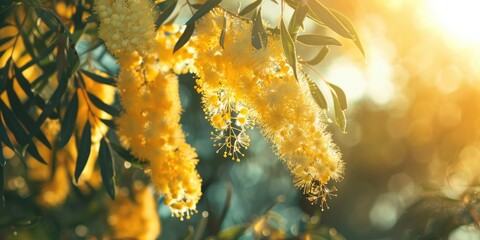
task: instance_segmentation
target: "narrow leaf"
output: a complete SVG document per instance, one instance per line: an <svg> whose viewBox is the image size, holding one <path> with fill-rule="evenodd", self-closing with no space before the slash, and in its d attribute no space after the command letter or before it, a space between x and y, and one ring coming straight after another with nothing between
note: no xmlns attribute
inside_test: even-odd
<svg viewBox="0 0 480 240"><path fill-rule="evenodd" d="M222 2L222 0L207 0L207 2L201 6L198 10L186 23L187 26L194 23L196 21L202 17L210 12L210 10L211 10Z"/></svg>
<svg viewBox="0 0 480 240"><path fill-rule="evenodd" d="M337 125L344 134L346 131L346 119L345 114L340 105L340 102L336 92L331 88L330 91L333 99L335 114L335 121Z"/></svg>
<svg viewBox="0 0 480 240"><path fill-rule="evenodd" d="M295 77L298 81L297 70L297 58L295 46L293 40L290 35L286 28L286 27L284 22L282 18L280 23L281 25L280 32L282 43L283 48L287 61L287 62L292 68L294 72Z"/></svg>
<svg viewBox="0 0 480 240"><path fill-rule="evenodd" d="M224 49L225 49L225 48L224 44L227 24L227 18L226 11L224 11L223 25L221 33L219 42L221 47Z"/></svg>
<svg viewBox="0 0 480 240"><path fill-rule="evenodd" d="M85 75L96 82L103 84L109 85L112 86L116 86L116 83L114 79L110 77L108 78L101 76L91 72L85 70L81 70L81 73Z"/></svg>
<svg viewBox="0 0 480 240"><path fill-rule="evenodd" d="M116 126L114 120L110 119L100 119L100 121L101 121L111 129L115 130L116 128Z"/></svg>
<svg viewBox="0 0 480 240"><path fill-rule="evenodd" d="M13 64L15 75L15 77L20 86L25 93L27 94L28 98L29 98L33 97L32 88L31 84L30 83L24 76L17 66L15 65L17 64Z"/></svg>
<svg viewBox="0 0 480 240"><path fill-rule="evenodd" d="M309 9L307 4L301 4L296 8L294 13L289 23L288 30L292 37L292 39L296 39L300 28L303 28L303 23L307 14Z"/></svg>
<svg viewBox="0 0 480 240"><path fill-rule="evenodd" d="M14 36L10 36L2 38L0 40L0 46L1 46L8 42L14 38Z"/></svg>
<svg viewBox="0 0 480 240"><path fill-rule="evenodd" d="M99 98L93 94L88 92L87 92L89 99L96 107L105 112L113 116L119 116L119 114L118 110L114 107L105 103Z"/></svg>
<svg viewBox="0 0 480 240"><path fill-rule="evenodd" d="M137 167L139 168L143 168L145 164L145 163L142 162L134 156L132 155L130 151L115 143L111 142L110 145L115 152L126 161L131 163L132 165Z"/></svg>
<svg viewBox="0 0 480 240"><path fill-rule="evenodd" d="M340 106L342 110L346 110L348 108L347 99L345 94L343 90L339 87L331 83L328 83L328 84L333 91L335 91L336 95L338 98Z"/></svg>
<svg viewBox="0 0 480 240"><path fill-rule="evenodd" d="M5 183L4 170L4 163L1 167L0 165L0 207L5 207L4 187ZM3 154L0 145L0 158L4 159L3 158Z"/></svg>
<svg viewBox="0 0 480 240"><path fill-rule="evenodd" d="M98 156L98 160L100 167L103 184L107 192L112 199L115 199L115 183L114 174L115 176L114 167L114 160L112 156L110 148L104 138L102 138L101 141Z"/></svg>
<svg viewBox="0 0 480 240"><path fill-rule="evenodd" d="M177 1L172 1L172 2L158 17L155 22L155 31L169 18L174 11L176 7L177 3Z"/></svg>
<svg viewBox="0 0 480 240"><path fill-rule="evenodd" d="M311 77L306 74L305 75L305 80L307 81L309 89L310 92L312 97L318 106L322 109L327 109L327 102L323 94L316 83L315 82Z"/></svg>
<svg viewBox="0 0 480 240"><path fill-rule="evenodd" d="M247 6L241 11L240 11L239 15L242 16L243 16L249 13L256 8L262 3L262 0L256 0L256 1L252 3Z"/></svg>
<svg viewBox="0 0 480 240"><path fill-rule="evenodd" d="M307 3L313 15L312 17L316 18L318 20L324 24L326 24L324 25L340 35L346 38L353 39L353 37L351 34L341 22L335 16L332 12L317 0L311 0Z"/></svg>
<svg viewBox="0 0 480 240"><path fill-rule="evenodd" d="M332 45L341 46L342 44L337 40L333 38L328 36L318 35L312 35L308 34L310 35L301 35L297 37L297 40L302 43L308 45Z"/></svg>
<svg viewBox="0 0 480 240"><path fill-rule="evenodd" d="M78 112L78 96L77 91L76 91L71 100L66 110L64 117L61 122L61 128L58 142L58 146L57 146L59 149L66 145L70 139L75 128L75 125Z"/></svg>
<svg viewBox="0 0 480 240"><path fill-rule="evenodd" d="M254 24L252 30L252 46L256 49L258 50L267 46L268 40L268 36L266 31L265 30L262 20L261 12L261 8L260 8L254 17L253 24Z"/></svg>
<svg viewBox="0 0 480 240"><path fill-rule="evenodd" d="M333 9L330 9L330 10L335 16L348 30L353 37L353 40L357 47L361 52L364 57L365 57L365 54L362 43L361 42L357 32L355 28L349 19L339 12Z"/></svg>
<svg viewBox="0 0 480 240"><path fill-rule="evenodd" d="M321 62L325 58L329 51L329 50L328 46L324 46L321 50L313 59L304 62L311 65L315 65Z"/></svg>
<svg viewBox="0 0 480 240"><path fill-rule="evenodd" d="M175 53L177 51L187 43L190 39L194 32L195 27L195 23L190 23L192 24L187 24L185 29L183 33L175 45L173 51Z"/></svg>
<svg viewBox="0 0 480 240"><path fill-rule="evenodd" d="M4 167L6 164L6 160L3 154L3 150L2 143L0 140L0 167Z"/></svg>
<svg viewBox="0 0 480 240"><path fill-rule="evenodd" d="M3 125L3 124L0 117L0 141L4 141L2 142L7 146L12 149L14 149L14 147L10 140L6 131L6 129Z"/></svg>
<svg viewBox="0 0 480 240"><path fill-rule="evenodd" d="M81 137L79 144L77 148L78 149L78 153L76 161L75 173L74 174L76 182L78 182L79 178L85 167L89 158L91 149L91 126L89 122L90 121L87 121L83 129Z"/></svg>

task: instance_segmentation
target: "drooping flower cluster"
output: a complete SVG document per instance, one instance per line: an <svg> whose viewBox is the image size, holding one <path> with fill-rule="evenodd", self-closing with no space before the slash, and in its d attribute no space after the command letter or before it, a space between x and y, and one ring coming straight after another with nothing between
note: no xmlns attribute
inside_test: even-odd
<svg viewBox="0 0 480 240"><path fill-rule="evenodd" d="M132 1L112 1L99 0L96 7L100 17L100 37L106 39L106 45L116 57L121 69L117 84L122 106L124 111L116 121L121 142L126 147L140 160L148 164L147 170L150 174L153 184L165 197L164 203L170 206L172 214L183 219L196 211L196 205L201 195L201 179L195 168L198 160L194 148L186 143L185 136L179 123L181 110L177 76L170 72L182 72L189 64L191 54L186 49L172 56L172 49L179 36L174 27L164 27L158 31L156 38L145 37L134 42L130 41L132 50L116 50L115 42L109 40L111 36L105 36L101 32L116 32L122 40L130 39L129 30L120 30L116 28L130 28L130 26L124 26L112 25L107 16L114 15L122 17L130 16L143 19L130 19L135 23L140 23L144 25L134 25L144 29L153 29L153 19L148 18L151 14L150 4L148 0ZM106 15L100 12L110 8L114 10ZM154 46L153 51L145 51L145 46ZM150 13L137 10L145 7ZM123 4L123 8L112 6ZM117 12L116 9L128 9ZM145 15L148 20L144 20Z"/></svg>
<svg viewBox="0 0 480 240"><path fill-rule="evenodd" d="M264 135L273 142L276 152L290 169L297 187L302 188L312 202L321 201L323 205L334 189L325 186L331 179L340 180L343 172L343 163L335 145L331 141L331 136L325 132L324 113L317 106L309 93L306 81L300 76L297 82L290 67L286 62L280 39L276 36L269 36L267 46L258 50L254 49L251 44L252 24L233 17L229 18L223 48L219 46L219 39L224 20L220 9L215 9L196 24L197 32L192 45L197 53L194 65L198 77L197 90L202 93L203 107L212 125L216 130L213 138L224 155L231 156L236 160L242 155L240 151L242 147L247 147L249 139L244 130L254 124L258 124Z"/></svg>

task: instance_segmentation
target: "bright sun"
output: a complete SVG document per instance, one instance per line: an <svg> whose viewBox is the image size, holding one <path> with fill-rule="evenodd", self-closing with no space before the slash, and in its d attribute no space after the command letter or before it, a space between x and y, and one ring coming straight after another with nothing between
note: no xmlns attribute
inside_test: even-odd
<svg viewBox="0 0 480 240"><path fill-rule="evenodd" d="M472 44L480 46L480 1L476 0L458 0L454 1L450 0L427 0L426 10L431 13L433 20L439 29L450 38L451 38L461 44Z"/></svg>

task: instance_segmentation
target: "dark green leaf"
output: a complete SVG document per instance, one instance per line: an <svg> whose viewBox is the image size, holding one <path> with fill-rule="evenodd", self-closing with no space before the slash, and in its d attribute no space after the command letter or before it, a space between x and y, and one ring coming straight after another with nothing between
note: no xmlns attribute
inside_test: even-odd
<svg viewBox="0 0 480 240"><path fill-rule="evenodd" d="M13 36L7 36L9 37L0 38L0 46L1 46L6 43L13 39L15 37Z"/></svg>
<svg viewBox="0 0 480 240"><path fill-rule="evenodd" d="M185 29L183 33L175 45L173 51L174 53L186 44L190 39L194 32L195 27L195 23L190 23L192 24L187 24Z"/></svg>
<svg viewBox="0 0 480 240"><path fill-rule="evenodd" d="M309 9L307 4L301 4L296 8L294 13L289 23L288 29L292 39L296 39L299 31L301 27L303 30L303 23L307 14Z"/></svg>
<svg viewBox="0 0 480 240"><path fill-rule="evenodd" d="M78 149L78 153L76 161L75 174L74 172L75 179L78 183L79 178L85 167L89 158L91 149L91 126L88 120L87 120L82 132L81 138L79 144L77 148Z"/></svg>
<svg viewBox="0 0 480 240"><path fill-rule="evenodd" d="M261 7L254 16L253 22L252 35L252 46L256 49L258 50L263 48L267 46L268 42L268 36L266 31L265 30L262 20L261 11Z"/></svg>
<svg viewBox="0 0 480 240"><path fill-rule="evenodd" d="M3 142L7 146L12 149L14 149L14 147L9 138L5 127L3 125L2 121L1 121L0 122L0 142ZM1 118L0 119L1 120Z"/></svg>
<svg viewBox="0 0 480 240"><path fill-rule="evenodd" d="M54 49L57 47L55 43L53 44L47 48L43 49L39 49L40 51L38 55L32 56L31 55L32 59L21 67L19 69L20 72L22 72L26 69L34 65L40 65L40 62L52 54L53 54ZM44 66L42 66L42 70L44 70Z"/></svg>
<svg viewBox="0 0 480 240"><path fill-rule="evenodd" d="M0 140L0 167L4 167L6 164L6 160L3 154L3 150L2 143Z"/></svg>
<svg viewBox="0 0 480 240"><path fill-rule="evenodd" d="M100 121L101 121L111 129L115 130L116 128L116 126L114 120L110 119L100 119Z"/></svg>
<svg viewBox="0 0 480 240"><path fill-rule="evenodd" d="M207 2L201 6L198 10L186 23L187 26L194 23L196 21L202 17L210 12L210 10L211 10L222 2L222 0L207 0Z"/></svg>
<svg viewBox="0 0 480 240"><path fill-rule="evenodd" d="M105 112L113 116L119 116L119 113L117 109L116 108L105 103L99 98L93 94L87 92L90 100L96 107Z"/></svg>
<svg viewBox="0 0 480 240"><path fill-rule="evenodd" d="M331 88L330 87L330 91L333 99L335 114L335 121L337 125L344 134L346 131L346 119L345 114L341 107L339 99L336 92Z"/></svg>
<svg viewBox="0 0 480 240"><path fill-rule="evenodd" d="M327 109L327 102L323 94L316 83L315 82L311 77L306 74L305 75L305 80L307 81L310 93L311 93L311 95L317 104L321 109Z"/></svg>
<svg viewBox="0 0 480 240"><path fill-rule="evenodd" d="M13 65L15 73L15 77L17 81L22 89L27 95L30 99L32 96L33 98L32 87L30 83L24 76L22 73L14 63Z"/></svg>
<svg viewBox="0 0 480 240"><path fill-rule="evenodd" d="M86 75L86 76L90 78L96 82L112 86L116 86L116 83L114 79L110 77L108 78L106 78L88 71L85 70L81 70L81 73Z"/></svg>
<svg viewBox="0 0 480 240"><path fill-rule="evenodd" d="M6 63L4 67L2 68L0 68L0 94L3 92L9 80L10 82L11 80L9 76L10 66L11 62L11 57Z"/></svg>
<svg viewBox="0 0 480 240"><path fill-rule="evenodd" d="M38 129L34 129L36 125L35 122L29 115L21 102L19 98L13 89L13 82L10 81L10 83L7 87L7 93L8 99L11 105L11 108L15 114L21 122L27 129L28 132L35 132L35 137L47 147L51 150L51 145L46 137L43 133L43 132ZM30 142L31 137L26 140L26 143Z"/></svg>
<svg viewBox="0 0 480 240"><path fill-rule="evenodd" d="M262 2L262 0L256 0L256 1L248 5L241 11L240 11L239 15L242 16L246 15L247 14L259 6Z"/></svg>
<svg viewBox="0 0 480 240"><path fill-rule="evenodd" d="M347 99L345 94L343 90L339 87L331 83L328 83L328 84L333 91L335 91L336 95L338 98L340 106L342 110L346 110L348 108Z"/></svg>
<svg viewBox="0 0 480 240"><path fill-rule="evenodd" d="M112 199L115 199L115 183L114 174L115 176L114 167L114 160L112 156L110 148L104 138L102 138L101 141L98 155L98 159L100 167L103 184L107 192Z"/></svg>
<svg viewBox="0 0 480 240"><path fill-rule="evenodd" d="M171 15L174 11L176 7L177 3L177 1L171 1L171 4L160 14L156 20L155 25L155 30L159 30L158 29Z"/></svg>
<svg viewBox="0 0 480 240"><path fill-rule="evenodd" d="M332 12L317 0L311 0L307 3L312 13L314 18L315 18L324 24L326 24L324 25L340 35L346 38L353 39L353 37L351 34L343 24L335 16Z"/></svg>
<svg viewBox="0 0 480 240"><path fill-rule="evenodd" d="M321 50L313 59L304 62L311 65L315 65L321 62L325 58L329 51L329 50L328 46L324 46Z"/></svg>
<svg viewBox="0 0 480 240"><path fill-rule="evenodd" d="M280 32L282 43L283 48L287 61L287 62L292 68L294 72L295 78L298 79L297 74L297 56L295 46L293 40L290 35L286 28L286 27L284 22L282 18L281 21L280 26L281 24Z"/></svg>
<svg viewBox="0 0 480 240"><path fill-rule="evenodd" d="M297 40L302 43L308 45L332 45L341 46L342 44L337 40L333 38L328 36L318 35L301 35L297 37Z"/></svg>
<svg viewBox="0 0 480 240"><path fill-rule="evenodd" d="M359 37L355 28L349 19L339 12L333 9L330 9L330 10L335 16L348 30L353 37L353 40L357 47L361 52L364 57L365 57L365 55L363 47Z"/></svg>
<svg viewBox="0 0 480 240"><path fill-rule="evenodd" d="M226 11L224 11L223 25L222 30L220 35L220 39L219 41L220 45L224 50L225 48L224 44L227 24L227 18Z"/></svg>
<svg viewBox="0 0 480 240"><path fill-rule="evenodd" d="M61 122L61 128L59 137L58 142L58 148L61 148L67 144L70 139L75 128L75 126L78 110L78 95L76 91L66 110L64 117Z"/></svg>
<svg viewBox="0 0 480 240"><path fill-rule="evenodd" d="M142 169L145 164L132 155L130 151L115 143L111 142L110 145L115 152L126 161L130 162L133 165Z"/></svg>
<svg viewBox="0 0 480 240"><path fill-rule="evenodd" d="M60 24L59 23L53 12L52 12L48 9L49 10L40 7L36 7L35 10L35 11L39 18L41 18L44 23L52 30L57 30Z"/></svg>

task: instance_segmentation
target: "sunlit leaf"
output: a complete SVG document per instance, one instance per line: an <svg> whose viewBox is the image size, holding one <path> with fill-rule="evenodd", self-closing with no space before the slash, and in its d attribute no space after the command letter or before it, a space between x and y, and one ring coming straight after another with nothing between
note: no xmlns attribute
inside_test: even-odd
<svg viewBox="0 0 480 240"><path fill-rule="evenodd" d="M262 3L262 0L256 0L256 1L248 5L243 9L240 11L239 15L242 16L243 16L249 13L256 8Z"/></svg>
<svg viewBox="0 0 480 240"><path fill-rule="evenodd" d="M311 0L307 3L312 13L314 18L315 18L324 24L326 24L324 25L340 35L346 38L353 39L353 37L351 34L343 24L335 16L332 12L317 0Z"/></svg>
<svg viewBox="0 0 480 240"><path fill-rule="evenodd" d="M192 24L187 24L185 29L183 33L175 45L173 51L175 53L177 51L187 43L190 39L194 32L195 27L195 23L190 23Z"/></svg>
<svg viewBox="0 0 480 240"><path fill-rule="evenodd" d="M114 177L115 173L114 168L114 160L112 156L110 148L104 138L102 138L100 144L100 146L98 154L98 160L100 167L103 184L107 192L112 199L115 199L115 181Z"/></svg>
<svg viewBox="0 0 480 240"><path fill-rule="evenodd" d="M262 48L267 46L268 40L268 36L265 30L262 20L261 11L261 7L256 14L253 20L252 37L252 46L256 49L258 50Z"/></svg>
<svg viewBox="0 0 480 240"><path fill-rule="evenodd" d="M316 83L315 82L311 77L306 74L305 75L305 80L307 81L310 93L311 93L311 95L317 104L321 109L327 109L327 102L323 94Z"/></svg>
<svg viewBox="0 0 480 240"><path fill-rule="evenodd" d="M202 17L210 12L210 10L211 10L222 2L222 0L207 0L198 10L186 23L187 26L194 23L196 21Z"/></svg>
<svg viewBox="0 0 480 240"><path fill-rule="evenodd" d="M295 11L289 23L288 30L292 38L292 39L296 39L298 34L299 30L304 28L303 23L307 14L309 10L308 5L304 4L300 4L295 10Z"/></svg>
<svg viewBox="0 0 480 240"><path fill-rule="evenodd" d="M331 83L328 83L329 86L335 91L336 95L338 98L340 106L342 110L346 110L348 108L347 99L345 94L343 90L339 87Z"/></svg>
<svg viewBox="0 0 480 240"><path fill-rule="evenodd" d="M77 91L76 91L71 100L65 112L64 118L62 119L61 124L61 128L57 148L61 148L67 144L70 139L75 128L75 126L78 110L78 96Z"/></svg>
<svg viewBox="0 0 480 240"><path fill-rule="evenodd" d="M287 62L292 68L296 79L298 79L297 72L297 56L295 46L293 40L290 35L286 28L286 27L284 22L282 18L280 24L281 25L280 32L283 49L287 60Z"/></svg>
<svg viewBox="0 0 480 240"><path fill-rule="evenodd" d="M365 53L359 36L355 28L349 19L339 12L333 9L330 9L330 10L335 16L348 30L353 37L353 40L357 47L361 52L364 57L365 57Z"/></svg>
<svg viewBox="0 0 480 240"><path fill-rule="evenodd" d="M346 119L344 111L343 111L338 97L336 92L331 88L330 87L331 92L330 90L333 99L335 115L335 122L342 132L345 133L346 131Z"/></svg>
<svg viewBox="0 0 480 240"><path fill-rule="evenodd" d="M329 50L328 46L324 46L318 54L312 59L304 62L311 65L315 65L321 62L325 58L329 51Z"/></svg>
<svg viewBox="0 0 480 240"><path fill-rule="evenodd" d="M88 92L87 92L89 99L96 107L105 112L113 116L119 116L119 111L114 107L105 103L99 98L93 94Z"/></svg>
<svg viewBox="0 0 480 240"><path fill-rule="evenodd" d="M217 235L218 239L221 240L233 240L237 239L245 233L245 232L248 228L248 226L244 224L237 224L239 225L234 225L226 229L225 229Z"/></svg>
<svg viewBox="0 0 480 240"><path fill-rule="evenodd" d="M300 35L297 37L297 41L307 45L332 45L341 46L342 44L337 40L331 37L327 36L319 35L315 35L309 34L307 35Z"/></svg>
<svg viewBox="0 0 480 240"><path fill-rule="evenodd" d="M75 173L74 174L76 182L78 182L79 178L85 167L89 158L91 149L91 126L89 121L87 120L84 126L80 140L78 147L77 145L78 153L76 161Z"/></svg>

